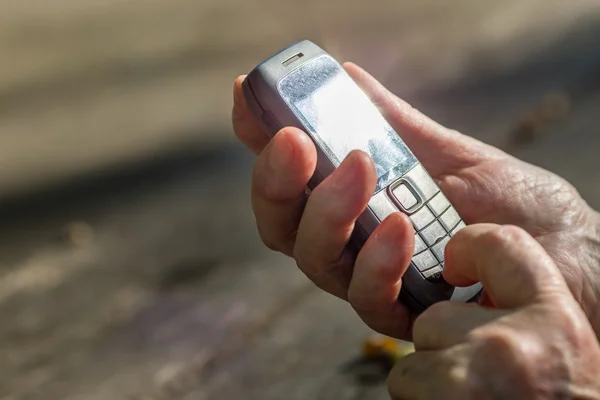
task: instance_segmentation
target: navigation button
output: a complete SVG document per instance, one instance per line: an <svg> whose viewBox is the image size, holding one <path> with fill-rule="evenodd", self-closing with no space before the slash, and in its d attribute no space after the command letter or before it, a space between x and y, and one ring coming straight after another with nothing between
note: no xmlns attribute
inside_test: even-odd
<svg viewBox="0 0 600 400"><path fill-rule="evenodd" d="M409 210L413 208L418 202L418 200L412 192L405 183L402 183L396 187L392 191L392 193L396 199L405 210Z"/></svg>

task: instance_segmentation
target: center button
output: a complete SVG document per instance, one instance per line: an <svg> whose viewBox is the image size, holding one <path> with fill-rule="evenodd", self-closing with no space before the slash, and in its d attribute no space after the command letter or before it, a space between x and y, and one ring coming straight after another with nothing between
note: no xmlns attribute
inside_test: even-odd
<svg viewBox="0 0 600 400"><path fill-rule="evenodd" d="M410 210L418 204L418 200L413 193L407 186L405 183L400 183L397 187L393 189L392 194L400 204L406 211Z"/></svg>

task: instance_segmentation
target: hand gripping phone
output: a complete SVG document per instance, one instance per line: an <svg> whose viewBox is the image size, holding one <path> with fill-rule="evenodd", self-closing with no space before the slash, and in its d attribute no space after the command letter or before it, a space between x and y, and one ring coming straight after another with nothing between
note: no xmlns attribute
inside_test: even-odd
<svg viewBox="0 0 600 400"><path fill-rule="evenodd" d="M357 221L351 242L355 247L360 248L380 222L393 212L401 211L409 216L415 228L415 247L411 263L403 278L400 300L415 312L420 312L438 301L451 300L466 302L475 300L482 289L480 284L462 288L454 287L445 282L442 276L444 265L444 249L450 238L465 225L456 211L421 164L364 93L334 58L310 41L301 41L281 51L264 61L248 74L243 83L244 95L253 113L270 138L285 126L298 127L307 133L316 145L318 159L315 173L308 184L311 189L334 171L351 151L358 149L370 155L374 161L378 178L376 189L365 210Z"/></svg>

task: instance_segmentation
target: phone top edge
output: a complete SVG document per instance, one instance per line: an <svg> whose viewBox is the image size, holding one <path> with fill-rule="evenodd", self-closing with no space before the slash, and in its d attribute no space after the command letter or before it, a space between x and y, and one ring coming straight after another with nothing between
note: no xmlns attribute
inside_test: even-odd
<svg viewBox="0 0 600 400"><path fill-rule="evenodd" d="M280 59L284 58L289 55L290 57L302 50L315 50L318 52L326 53L320 47L311 41L306 39L295 42L286 47L281 49L255 66L247 75L250 75L254 72L259 69L264 65L272 62L276 59Z"/></svg>
<svg viewBox="0 0 600 400"><path fill-rule="evenodd" d="M245 78L254 84L251 85L254 89L259 83L268 82L275 85L282 78L295 70L300 66L320 56L329 55L327 52L309 40L304 40L295 43L274 54L257 65ZM298 59L287 63L291 59L299 55Z"/></svg>

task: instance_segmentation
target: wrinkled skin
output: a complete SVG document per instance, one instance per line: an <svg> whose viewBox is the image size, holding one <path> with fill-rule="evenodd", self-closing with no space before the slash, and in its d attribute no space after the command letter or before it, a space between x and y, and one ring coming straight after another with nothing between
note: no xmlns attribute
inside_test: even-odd
<svg viewBox="0 0 600 400"><path fill-rule="evenodd" d="M393 369L388 380L389 393L394 400L454 399L458 400L515 399L600 399L600 346L589 322L568 288L564 279L555 263L538 242L523 230L517 227L488 224L477 224L466 227L449 241L446 251L446 276L450 282L460 285L481 281L494 308L487 308L479 305L449 302L440 302L426 310L415 322L413 334L416 352L400 360Z"/></svg>
<svg viewBox="0 0 600 400"><path fill-rule="evenodd" d="M315 170L316 152L313 144L305 133L295 128L284 128L270 142L252 115L243 97L241 86L244 77L238 77L234 86L233 126L238 138L258 156L254 170L252 186L252 204L261 238L268 247L294 257L300 269L319 287L349 302L364 321L375 330L398 338L411 339L414 316L397 301L402 276L409 264L414 244L413 229L409 219L401 213L393 214L380 224L356 257L349 253L346 246L356 219L365 208L375 186L376 176L372 160L365 154L356 150L308 196L304 188ZM345 64L346 70L379 108L382 113L427 169L467 224L488 223L519 226L532 236L556 263L576 301L580 304L596 332L600 332L600 310L597 305L600 294L600 217L583 200L570 184L554 174L521 161L495 148L437 124L392 94L373 78L354 64Z"/></svg>

